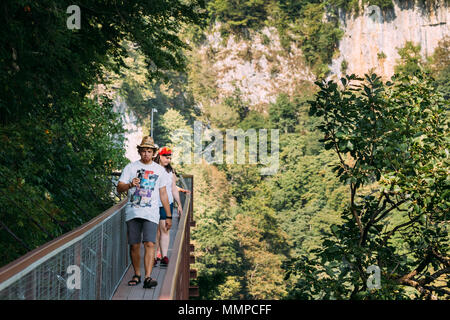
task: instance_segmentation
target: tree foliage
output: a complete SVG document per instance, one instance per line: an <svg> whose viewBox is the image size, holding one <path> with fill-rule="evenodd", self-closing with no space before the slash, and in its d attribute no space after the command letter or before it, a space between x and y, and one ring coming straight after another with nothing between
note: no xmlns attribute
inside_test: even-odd
<svg viewBox="0 0 450 320"><path fill-rule="evenodd" d="M431 58L430 65L431 72L435 75L435 79L434 84L436 87L443 95L446 100L450 100L450 38L446 37L440 41Z"/></svg>
<svg viewBox="0 0 450 320"><path fill-rule="evenodd" d="M342 90L333 82L317 82L320 90L311 106L311 115L323 116L323 122L319 127L324 135L325 148L335 151L340 163L335 169L340 180L348 185L350 200L348 207L342 212L343 223L332 226L328 239L324 241L325 249L316 250L320 261L312 261L306 258L296 262L294 269L304 275L297 284L298 294L303 297L340 298L368 298L401 299L410 298L404 288L409 286L417 290L417 297L436 299L449 294L448 284L442 281L442 277L449 273L448 200L448 120L444 114L449 105L432 86L430 79L423 75L394 77L392 82L384 83L373 73L362 79L352 75L342 79ZM365 270L371 265L377 265L381 270L381 290L367 290L368 275ZM402 251L399 240L405 245L406 252ZM315 286L305 286L311 280Z"/></svg>
<svg viewBox="0 0 450 320"><path fill-rule="evenodd" d="M329 21L324 21L325 4L316 4L312 3L305 6L302 10L299 18L293 27L293 31L299 38L301 44L300 46L303 52L306 61L314 73L319 77L325 76L328 72L328 65L330 63L339 40L343 37L343 32L339 27L337 20L333 19Z"/></svg>
<svg viewBox="0 0 450 320"><path fill-rule="evenodd" d="M37 246L83 223L110 207L113 202L111 172L122 169L125 164L123 145L123 130L118 113L114 113L112 101L100 89L100 85L108 82L108 76L127 67L125 62L129 53L127 43L131 43L142 51L149 79L160 79L167 70L183 70L186 63L181 49L188 47L176 34L184 23L201 23L200 1L133 1L119 2L106 0L100 1L85 0L76 3L81 10L81 29L68 30L66 22L70 15L65 12L73 2L48 0L29 2L18 0L5 0L0 5L0 17L2 24L0 31L0 59L2 71L0 75L0 139L2 154L0 160L0 202L3 207L0 218L0 248L3 265ZM133 92L129 91L131 99L139 104L144 100Z"/></svg>
<svg viewBox="0 0 450 320"><path fill-rule="evenodd" d="M297 112L293 106L287 94L279 94L275 103L270 103L269 112L269 120L272 127L278 129L282 130L283 133L293 132L293 131L297 122Z"/></svg>

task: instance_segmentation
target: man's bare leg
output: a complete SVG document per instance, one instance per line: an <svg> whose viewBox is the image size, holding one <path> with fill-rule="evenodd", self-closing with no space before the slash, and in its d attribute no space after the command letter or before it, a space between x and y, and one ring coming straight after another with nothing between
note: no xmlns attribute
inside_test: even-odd
<svg viewBox="0 0 450 320"><path fill-rule="evenodd" d="M154 262L155 244L152 242L144 242L145 253L144 256L145 277L146 278L150 277L152 270Z"/></svg>
<svg viewBox="0 0 450 320"><path fill-rule="evenodd" d="M156 250L154 250L154 255L155 259L157 259L158 251L160 251L160 232L159 227L158 225L157 233L156 242L155 246Z"/></svg>
<svg viewBox="0 0 450 320"><path fill-rule="evenodd" d="M169 243L170 241L169 230L167 230L165 224L165 220L162 220L163 222L159 224L160 238L161 258L167 257L168 253Z"/></svg>
<svg viewBox="0 0 450 320"><path fill-rule="evenodd" d="M134 274L137 274L139 277L141 274L141 245L140 243L136 243L131 245L131 261L133 265L134 270Z"/></svg>

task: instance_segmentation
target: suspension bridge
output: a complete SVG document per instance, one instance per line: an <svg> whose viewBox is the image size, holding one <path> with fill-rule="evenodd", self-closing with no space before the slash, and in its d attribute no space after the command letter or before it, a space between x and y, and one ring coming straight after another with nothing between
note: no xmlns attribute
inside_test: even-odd
<svg viewBox="0 0 450 320"><path fill-rule="evenodd" d="M183 175L178 177L184 188L191 192L186 194L180 194L184 214L180 218L175 208L173 223L170 233L170 242L168 254L170 261L167 267L158 265L153 268L151 277L158 281L158 286L145 290L142 285L128 286L128 282L134 274L127 241L125 217L125 208L127 199L120 199L118 203L85 224L35 249L0 269L0 300L185 300L192 296L198 296L198 287L190 286L190 279L196 279L196 271L189 266L196 261L193 255L194 248L190 241L190 229L196 225L193 219L193 195L194 177L190 175Z"/></svg>

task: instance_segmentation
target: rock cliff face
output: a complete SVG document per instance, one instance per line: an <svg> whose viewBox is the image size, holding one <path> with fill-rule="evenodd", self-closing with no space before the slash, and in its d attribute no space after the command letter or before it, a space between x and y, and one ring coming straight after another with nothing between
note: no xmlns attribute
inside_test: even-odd
<svg viewBox="0 0 450 320"><path fill-rule="evenodd" d="M113 101L113 111L120 115L124 128L126 131L124 135L125 139L124 148L125 146L125 157L132 161L136 161L140 159L140 157L137 151L136 147L141 141L144 135L143 128L138 125L138 121L136 116L126 103L124 98L119 95L117 91L118 85L111 85L97 84L89 97L93 100L96 95L102 96L103 94Z"/></svg>
<svg viewBox="0 0 450 320"><path fill-rule="evenodd" d="M343 39L339 42L338 53L330 66L331 72L330 78L340 78L343 74L342 64L347 65L346 73L362 75L372 69L386 79L392 76L399 57L397 50L405 45L406 40L420 45L423 57L432 55L440 40L450 35L450 12L447 0L426 1L424 6L421 1L407 0L394 0L394 8L383 12L374 7L367 7L357 16L340 9L339 14L340 24L345 33ZM269 104L275 101L279 93L286 93L292 95L298 91L304 81L314 81L315 77L306 65L301 50L292 44L290 53L281 46L277 30L268 26L259 31L251 31L246 39L239 39L232 35L226 40L219 34L220 23L217 23L201 45L195 49L195 54L203 56L206 61L205 65L214 75L214 86L219 99L232 95L235 89L239 89L242 97L246 99L252 109L265 112ZM125 103L118 98L115 102L116 109L122 116L127 132L127 149L126 156L132 161L139 158L135 148L142 138L143 130L136 124L136 120Z"/></svg>
<svg viewBox="0 0 450 320"><path fill-rule="evenodd" d="M290 94L294 93L301 81L314 81L314 76L305 65L301 50L292 45L290 54L281 46L277 30L273 28L267 27L258 32L251 31L249 36L251 40L239 39L232 35L225 41L217 30L221 27L218 22L212 32L206 36L206 40L199 49L198 54L209 55L207 51L212 51L214 58L210 60L210 66L216 75L216 86L219 98L230 96L237 87L253 108L264 112L268 104L275 101L278 94L282 92Z"/></svg>
<svg viewBox="0 0 450 320"><path fill-rule="evenodd" d="M421 45L421 52L424 58L432 55L440 40L450 35L450 12L447 0L426 1L404 0L394 0L394 8L382 11L373 6L367 6L357 15L340 10L338 16L341 27L345 33L338 46L338 50L330 66L331 72L329 78L341 78L344 70L347 74L353 73L362 75L372 69L386 80L392 76L399 57L397 50L404 47L406 40ZM315 77L305 64L301 50L292 44L290 54L281 46L277 30L274 28L266 27L259 32L251 31L247 40L241 39L231 36L225 41L220 35L218 22L206 36L206 41L198 48L196 53L207 57L207 64L215 76L215 86L219 98L230 96L237 87L253 109L266 112L268 104L275 101L278 94L282 92L292 94L297 90L302 81L314 81Z"/></svg>
<svg viewBox="0 0 450 320"><path fill-rule="evenodd" d="M403 47L406 41L410 41L421 46L421 53L424 58L432 55L440 40L450 35L450 12L447 0L428 1L423 4L416 1L394 0L394 9L382 12L373 7L366 7L363 13L356 17L342 11L338 12L341 26L346 33L339 44L339 56L333 60L331 67L332 74L336 77L342 77L342 63L347 64L347 74L353 73L362 75L372 68L378 74L388 79L393 73L398 57L397 49Z"/></svg>
<svg viewBox="0 0 450 320"><path fill-rule="evenodd" d="M126 103L120 96L116 96L114 103L114 111L120 114L124 125L124 127L127 131L125 134L126 141L125 142L125 146L126 152L125 156L131 161L136 161L141 158L137 152L136 146L140 144L144 134L142 128L137 125L137 118L129 108Z"/></svg>

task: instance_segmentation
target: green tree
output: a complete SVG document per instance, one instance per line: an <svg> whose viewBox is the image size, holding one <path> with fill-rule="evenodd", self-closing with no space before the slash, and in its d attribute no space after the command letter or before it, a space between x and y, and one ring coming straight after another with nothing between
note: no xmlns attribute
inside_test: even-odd
<svg viewBox="0 0 450 320"><path fill-rule="evenodd" d="M263 25L262 24L267 15L266 6L269 1L265 0L246 0L242 1L236 0L231 0L227 1L223 0L213 0L208 3L208 8L212 14L212 19L218 19L218 20L226 23L226 25L230 27L232 31L238 31L243 29L241 28L250 28Z"/></svg>
<svg viewBox="0 0 450 320"><path fill-rule="evenodd" d="M323 22L323 17L325 10L325 3L316 4L312 3L305 6L300 13L300 18L297 19L293 27L293 32L298 35L303 54L307 63L312 69L315 75L320 78L326 75L329 71L328 66L330 63L339 40L343 37L343 32L339 27L336 19L329 22Z"/></svg>
<svg viewBox="0 0 450 320"><path fill-rule="evenodd" d="M125 165L123 142L123 129L119 116L112 111L111 102L105 101L100 104L87 100L76 109L70 107L54 109L44 114L36 112L33 118L26 114L21 123L3 126L0 132L2 151L0 158L0 175L2 179L0 186L0 202L3 209L0 218L3 227L0 233L2 262L7 263L39 245L72 229L92 218L113 204L111 174L117 168ZM34 128L22 127L23 123L33 123Z"/></svg>
<svg viewBox="0 0 450 320"><path fill-rule="evenodd" d="M293 270L305 276L297 283L297 296L346 299L369 298L401 299L410 298L404 287L416 288L416 297L435 299L449 294L447 282L441 280L449 271L448 203L448 120L444 114L449 105L432 86L429 78L422 74L413 77L399 76L393 78L393 83L382 83L379 77L373 74L361 79L351 75L342 79L342 90L333 81L316 83L321 88L311 106L311 114L323 117L323 123L318 127L324 134L325 149L334 150L340 163L335 169L338 176L349 188L349 205L342 213L343 223L331 226L331 232L323 243L326 249L317 249L319 260L315 261L305 258L297 261ZM381 271L381 290L367 290L368 275L365 270L371 265L377 265ZM315 286L304 286L311 280Z"/></svg>
<svg viewBox="0 0 450 320"><path fill-rule="evenodd" d="M397 64L394 69L395 73L402 73L410 75L420 72L420 68L424 66L424 62L420 53L421 49L421 45L414 45L414 43L410 41L407 41L404 47L398 49L398 54L400 55L400 59L397 62Z"/></svg>
<svg viewBox="0 0 450 320"><path fill-rule="evenodd" d="M198 272L198 278L192 282L198 285L201 299L217 299L227 291L236 292L236 283L229 278L242 276L241 267L242 263L241 258L238 254L237 244L233 228L234 213L233 204L234 200L231 194L229 185L224 174L215 167L204 162L200 165L186 165L185 170L194 175L194 197L195 201L194 212L194 218L197 226L192 230L192 242L195 246L195 255L196 259L194 267Z"/></svg>
<svg viewBox="0 0 450 320"><path fill-rule="evenodd" d="M84 1L78 2L81 12L81 29L72 31L66 27L67 14L66 9L73 2L46 0L27 5L17 0L10 0L2 2L1 19L6 22L0 32L3 45L1 51L1 63L4 69L0 76L0 113L2 122L18 118L26 112L52 104L58 107L58 99L82 99L90 90L90 85L98 80L102 73L102 66L115 69L122 65L126 50L120 41L126 38L137 44L147 58L149 69L149 78L164 77L164 70L182 70L185 64L181 49L187 46L175 34L183 23L201 23L197 8L200 3L193 1L188 4L174 0L169 3L162 1L149 3L135 0L111 5L110 1Z"/></svg>
<svg viewBox="0 0 450 320"><path fill-rule="evenodd" d="M224 101L225 104L237 112L241 121L245 118L249 111L249 104L243 100L242 94L239 88L236 88L231 96L225 98Z"/></svg>
<svg viewBox="0 0 450 320"><path fill-rule="evenodd" d="M274 211L270 206L270 192L267 185L261 183L254 197L248 198L243 201L234 220L234 228L235 236L238 241L242 264L241 270L244 274L243 294L244 298L259 299L282 299L287 295L286 284L283 280L284 275L281 267L283 262L289 254L290 249L288 243L288 238L286 233L281 229Z"/></svg>
<svg viewBox="0 0 450 320"><path fill-rule="evenodd" d="M266 129L268 126L268 122L265 116L263 115L259 112L252 110L250 110L247 115L238 125L238 127L245 131L249 129L253 129L257 130L262 129Z"/></svg>
<svg viewBox="0 0 450 320"><path fill-rule="evenodd" d="M443 95L446 100L450 100L450 38L447 37L440 41L431 58L430 66L431 72L435 75L435 79L434 84L437 88Z"/></svg>
<svg viewBox="0 0 450 320"><path fill-rule="evenodd" d="M284 133L293 132L295 128L297 121L297 115L298 109L297 105L292 102L290 98L287 94L280 94L277 98L275 103L271 103L269 109L269 120L272 127L282 130Z"/></svg>
<svg viewBox="0 0 450 320"><path fill-rule="evenodd" d="M266 183L270 185L271 195L271 206L277 214L282 230L288 234L292 243L293 257L298 257L302 255L310 255L312 249L321 247L321 236L331 223L336 223L340 222L339 213L343 207L343 203L346 198L345 189L334 175L331 167L336 164L331 151L324 151L316 138L319 133L313 131L305 134L289 134L280 136L280 145L281 149L280 158L281 167L279 172Z"/></svg>

